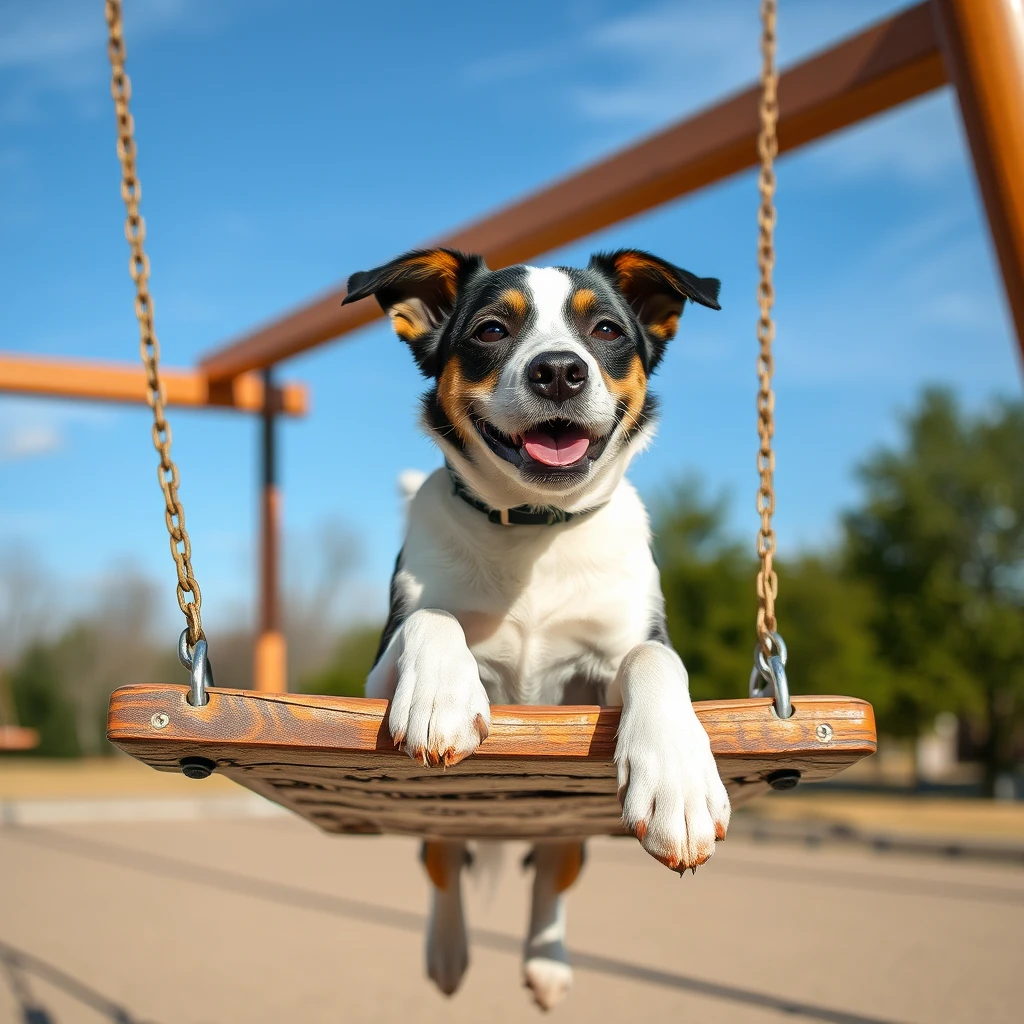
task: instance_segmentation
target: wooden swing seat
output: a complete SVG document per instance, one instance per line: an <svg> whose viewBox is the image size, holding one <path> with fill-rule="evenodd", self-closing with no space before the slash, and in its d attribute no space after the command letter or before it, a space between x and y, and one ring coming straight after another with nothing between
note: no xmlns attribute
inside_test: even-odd
<svg viewBox="0 0 1024 1024"><path fill-rule="evenodd" d="M562 707L493 706L491 733L475 754L447 770L421 765L394 748L387 726L387 701L212 688L206 706L192 707L185 685L144 684L118 688L111 697L107 736L118 748L159 770L203 776L214 770L332 833L361 834L391 833L438 838L514 839L622 834L613 754L620 709L594 706ZM766 791L829 778L876 750L873 709L865 700L831 696L793 696L794 716L779 720L769 697L697 702L695 706L734 804Z"/></svg>

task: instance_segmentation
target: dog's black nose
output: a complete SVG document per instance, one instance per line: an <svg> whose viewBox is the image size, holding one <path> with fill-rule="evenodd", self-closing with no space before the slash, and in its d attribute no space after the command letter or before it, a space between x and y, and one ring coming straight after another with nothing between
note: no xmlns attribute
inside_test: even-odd
<svg viewBox="0 0 1024 1024"><path fill-rule="evenodd" d="M586 362L579 356L570 351L542 353L533 359L527 369L527 376L530 387L539 395L561 404L582 391L588 379L588 368Z"/></svg>

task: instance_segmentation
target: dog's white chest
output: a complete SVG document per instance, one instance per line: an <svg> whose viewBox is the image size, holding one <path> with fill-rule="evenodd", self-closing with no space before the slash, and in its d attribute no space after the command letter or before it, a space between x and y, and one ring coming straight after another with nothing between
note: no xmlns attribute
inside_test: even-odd
<svg viewBox="0 0 1024 1024"><path fill-rule="evenodd" d="M569 686L604 684L612 680L625 653L649 636L652 617L661 601L657 572L652 560L645 511L634 491L624 483L605 509L567 527L496 527L470 508L453 506L446 488L431 488L431 479L417 496L403 558L402 585L416 608L438 608L453 613L461 623L490 700L495 703L561 703ZM600 688L591 699L601 700Z"/></svg>
<svg viewBox="0 0 1024 1024"><path fill-rule="evenodd" d="M612 565L573 561L552 551L539 560L528 586L519 595L505 594L509 600L506 612L456 609L492 702L548 704L561 702L569 684L603 684L613 679L621 660L630 649L647 637L649 626L645 588L631 569L617 558Z"/></svg>

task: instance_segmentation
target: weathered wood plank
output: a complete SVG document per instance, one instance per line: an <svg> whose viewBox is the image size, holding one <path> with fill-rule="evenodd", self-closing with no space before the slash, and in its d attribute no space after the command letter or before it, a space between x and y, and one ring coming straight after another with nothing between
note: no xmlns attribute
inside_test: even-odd
<svg viewBox="0 0 1024 1024"><path fill-rule="evenodd" d="M182 757L206 757L220 773L282 805L330 832L363 833L387 832L438 837L527 838L533 836L577 836L620 833L613 754L620 709L595 707L492 707L492 733L473 756L446 770L425 766L394 749L386 724L386 701L215 689L203 709L188 705L186 686L146 684L119 689L111 698L107 735L117 746L160 771L180 771ZM718 765L735 803L768 789L767 777L780 770L798 771L802 780L820 780L834 775L875 750L874 717L869 703L838 697L794 697L795 716L785 722L775 717L769 698L700 702L694 705L711 741Z"/></svg>

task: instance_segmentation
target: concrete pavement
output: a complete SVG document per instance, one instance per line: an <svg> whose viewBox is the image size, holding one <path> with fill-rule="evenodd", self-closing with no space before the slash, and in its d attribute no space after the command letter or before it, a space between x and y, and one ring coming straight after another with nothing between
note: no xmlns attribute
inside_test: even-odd
<svg viewBox="0 0 1024 1024"><path fill-rule="evenodd" d="M0 1021L63 1024L109 1020L130 1024L213 1024L279 1022L506 1022L535 1020L538 1015L520 985L519 950L526 918L528 876L517 867L522 849L510 846L496 892L469 891L473 960L462 990L450 1001L437 994L423 976L421 944L427 892L412 840L326 837L290 817L238 820L115 823L0 828ZM838 1024L1019 1021L1024 1008L1024 869L826 848L813 850L730 839L697 875L679 879L643 855L631 839L591 842L589 861L570 906L570 941L577 969L574 991L554 1015L565 1022L660 1020L715 1022L829 1021Z"/></svg>

